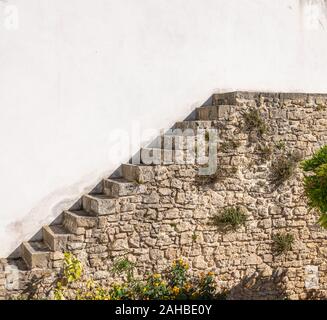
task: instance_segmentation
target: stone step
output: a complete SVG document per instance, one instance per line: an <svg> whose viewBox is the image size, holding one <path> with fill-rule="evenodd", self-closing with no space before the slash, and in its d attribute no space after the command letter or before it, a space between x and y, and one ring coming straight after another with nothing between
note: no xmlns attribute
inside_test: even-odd
<svg viewBox="0 0 327 320"><path fill-rule="evenodd" d="M116 178L114 179L105 179L103 182L103 191L105 195L116 198L120 197L136 195L142 192L139 185L122 178Z"/></svg>
<svg viewBox="0 0 327 320"><path fill-rule="evenodd" d="M135 182L140 185L151 181L155 178L154 170L152 166L148 166L131 164L123 164L121 168L123 178L129 181Z"/></svg>
<svg viewBox="0 0 327 320"><path fill-rule="evenodd" d="M109 215L114 214L119 212L119 202L118 198L107 196L109 195L101 194L87 194L89 195L84 195L82 198L82 204L83 210L89 213L89 215L94 216L98 216Z"/></svg>
<svg viewBox="0 0 327 320"><path fill-rule="evenodd" d="M28 268L32 269L37 268L41 268L45 269L51 267L51 259L50 261L51 256L51 252L49 247L43 242L23 242L21 246L21 256L24 261L28 267Z"/></svg>
<svg viewBox="0 0 327 320"><path fill-rule="evenodd" d="M64 213L63 224L64 227L67 231L76 235L80 235L85 233L85 229L96 227L98 222L96 217L92 216L89 215L89 213L83 210L78 210L80 211L65 211Z"/></svg>
<svg viewBox="0 0 327 320"><path fill-rule="evenodd" d="M213 106L226 105L236 105L239 98L243 97L241 96L242 92L229 92L227 93L222 93L214 94L212 97L212 104Z"/></svg>
<svg viewBox="0 0 327 320"><path fill-rule="evenodd" d="M189 147L189 145L199 144L204 142L206 138L206 134L203 131L202 135L196 136L198 135L188 135L190 136L182 135L164 135L160 137L159 137L147 148L156 148L170 150L187 150Z"/></svg>
<svg viewBox="0 0 327 320"><path fill-rule="evenodd" d="M66 248L67 242L71 234L61 225L52 225L48 226L44 226L42 229L43 235L43 240L49 247L52 251L64 251Z"/></svg>
<svg viewBox="0 0 327 320"><path fill-rule="evenodd" d="M196 121L187 121L177 122L174 126L173 130L179 129L183 131L186 131L187 129L187 132L183 132L184 135L197 135L199 130L210 129L214 126L213 125L212 121L204 121L198 120ZM192 132L193 130L193 134Z"/></svg>
<svg viewBox="0 0 327 320"><path fill-rule="evenodd" d="M161 165L165 164L167 165L176 163L179 159L177 158L181 155L182 156L180 160L183 160L183 152L177 152L174 150L155 148L142 148L140 154L140 159L142 164L149 165Z"/></svg>
<svg viewBox="0 0 327 320"><path fill-rule="evenodd" d="M226 118L232 112L234 107L231 105L220 105L216 106L207 106L201 107L196 109L196 119L202 121L216 120L220 120Z"/></svg>
<svg viewBox="0 0 327 320"><path fill-rule="evenodd" d="M277 99L283 100L292 99L307 99L308 95L301 93L287 93L265 92L261 92L239 91L234 92L220 93L212 95L212 105L237 105L241 102L246 100L246 102L258 100L262 99L272 99L270 100Z"/></svg>
<svg viewBox="0 0 327 320"><path fill-rule="evenodd" d="M147 165L166 165L179 164L183 165L188 164L194 164L196 157L196 148L198 147L193 140L187 149L186 144L184 149L173 150L156 148L141 148L141 163Z"/></svg>

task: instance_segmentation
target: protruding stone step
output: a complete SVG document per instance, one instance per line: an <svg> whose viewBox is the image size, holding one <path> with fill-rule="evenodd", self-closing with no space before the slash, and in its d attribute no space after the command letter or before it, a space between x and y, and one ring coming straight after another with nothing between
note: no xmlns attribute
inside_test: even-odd
<svg viewBox="0 0 327 320"><path fill-rule="evenodd" d="M139 184L141 184L152 181L155 177L153 167L151 166L146 166L131 164L123 164L122 167L122 172L123 178L129 181L135 182Z"/></svg>
<svg viewBox="0 0 327 320"><path fill-rule="evenodd" d="M152 148L170 150L189 150L191 146L196 145L200 145L207 139L205 130L202 134L196 135L164 135L156 139L148 148Z"/></svg>
<svg viewBox="0 0 327 320"><path fill-rule="evenodd" d="M49 247L52 251L64 251L66 248L67 242L69 238L70 234L62 225L52 225L50 226L44 226L42 230L43 234L43 240Z"/></svg>
<svg viewBox="0 0 327 320"><path fill-rule="evenodd" d="M111 197L108 196L104 194L99 194L101 195L95 194L97 195L84 195L82 199L83 210L89 213L90 215L97 216L109 215L114 214L119 212L119 203L117 198Z"/></svg>
<svg viewBox="0 0 327 320"><path fill-rule="evenodd" d="M237 100L240 95L241 92L230 92L226 93L222 93L214 94L212 97L212 103L214 106L225 105L235 105L237 104Z"/></svg>
<svg viewBox="0 0 327 320"><path fill-rule="evenodd" d="M155 148L142 148L141 150L140 157L141 163L147 165L163 165L161 164L167 165L176 163L180 163L183 159L183 152L177 152L174 150Z"/></svg>
<svg viewBox="0 0 327 320"><path fill-rule="evenodd" d="M28 268L32 269L37 268L41 268L45 269L51 267L50 257L51 253L51 252L48 246L43 242L23 242L21 246L21 256L22 258L25 262L28 267Z"/></svg>
<svg viewBox="0 0 327 320"><path fill-rule="evenodd" d="M104 193L105 194L110 197L114 197L116 198L120 197L136 195L142 192L142 190L140 190L140 186L136 183L131 182L122 178L117 178L113 179L106 179L103 181L103 185Z"/></svg>
<svg viewBox="0 0 327 320"><path fill-rule="evenodd" d="M221 105L217 106L207 106L201 107L196 109L196 116L197 120L204 121L214 120L218 120L223 119L231 113L233 109L233 106L229 105Z"/></svg>
<svg viewBox="0 0 327 320"><path fill-rule="evenodd" d="M186 130L188 131L187 135L197 135L199 130L210 129L213 127L212 121L183 121L181 122L177 122L174 127L174 130L179 129L183 131L187 131ZM185 132L183 133L186 134ZM192 132L193 130L193 134Z"/></svg>
<svg viewBox="0 0 327 320"><path fill-rule="evenodd" d="M63 224L65 229L70 232L76 235L80 235L85 233L85 229L87 229L92 228L97 226L97 218L93 216L90 216L89 213L83 210L79 210L81 211L65 211L64 213Z"/></svg>
<svg viewBox="0 0 327 320"><path fill-rule="evenodd" d="M220 93L212 95L212 104L217 106L218 105L238 105L242 100L247 102L257 100L261 98L268 99L282 99L280 100L289 99L307 99L308 95L301 93L287 93L265 92L259 92L239 91L234 92Z"/></svg>

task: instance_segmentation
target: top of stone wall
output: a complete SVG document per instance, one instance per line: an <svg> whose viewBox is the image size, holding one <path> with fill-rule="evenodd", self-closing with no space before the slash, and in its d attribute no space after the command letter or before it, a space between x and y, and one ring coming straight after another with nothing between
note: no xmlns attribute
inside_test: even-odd
<svg viewBox="0 0 327 320"><path fill-rule="evenodd" d="M322 98L327 100L327 93L298 93L276 92L262 92L240 91L233 91L235 92L218 93L213 95L213 100L214 104L233 104L237 103L237 100L255 100L261 98L266 98L284 100L303 100L307 101L311 99Z"/></svg>

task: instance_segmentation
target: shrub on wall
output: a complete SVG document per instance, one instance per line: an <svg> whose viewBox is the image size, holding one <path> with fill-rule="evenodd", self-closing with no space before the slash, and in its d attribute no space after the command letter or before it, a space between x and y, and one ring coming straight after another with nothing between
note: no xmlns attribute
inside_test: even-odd
<svg viewBox="0 0 327 320"><path fill-rule="evenodd" d="M226 230L231 230L235 231L242 226L244 226L247 218L245 214L240 207L230 207L229 208L225 208L222 212L212 218L212 223L213 225Z"/></svg>
<svg viewBox="0 0 327 320"><path fill-rule="evenodd" d="M309 201L309 207L317 209L320 211L321 215L319 222L321 226L327 229L327 145L326 145L314 154L311 158L307 160L302 163L302 167L304 171L309 173L304 179L305 191Z"/></svg>
<svg viewBox="0 0 327 320"><path fill-rule="evenodd" d="M261 136L267 132L267 125L264 120L258 109L252 108L247 112L246 111L243 115L244 123L244 129L249 132L254 132L254 131L260 136Z"/></svg>
<svg viewBox="0 0 327 320"><path fill-rule="evenodd" d="M298 164L302 157L300 153L296 152L291 152L293 153L283 153L274 159L271 166L271 179L273 184L277 187L281 186L285 182L292 177Z"/></svg>
<svg viewBox="0 0 327 320"><path fill-rule="evenodd" d="M294 242L294 236L291 234L285 233L287 234L283 234L279 233L281 234L276 234L273 238L274 243L273 248L274 252L279 255L282 254L286 253L292 249L292 246Z"/></svg>
<svg viewBox="0 0 327 320"><path fill-rule="evenodd" d="M112 271L116 274L127 277L124 282L112 284L109 289L100 286L91 279L82 279L82 267L80 262L68 252L65 256L64 268L62 276L57 282L54 292L54 298L57 300L66 300L70 299L81 300L204 300L225 299L225 293L218 293L214 273L210 272L197 277L191 277L188 271L189 267L187 263L181 259L174 261L171 267L162 274L155 274L145 275L143 280L136 280L133 275L134 264L125 259L121 259L115 262Z"/></svg>

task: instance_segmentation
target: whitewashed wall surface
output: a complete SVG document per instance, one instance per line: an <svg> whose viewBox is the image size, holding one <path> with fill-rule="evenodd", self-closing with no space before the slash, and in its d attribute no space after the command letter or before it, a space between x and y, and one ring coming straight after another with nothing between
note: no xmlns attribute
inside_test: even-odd
<svg viewBox="0 0 327 320"><path fill-rule="evenodd" d="M10 254L22 241L34 235L41 226L52 221L59 213L77 200L81 194L89 191L103 177L108 176L142 145L156 135L152 129L169 128L176 120L182 120L197 106L201 105L213 92L239 90L327 92L327 9L325 1L319 0L122 0L0 0L0 7L0 180L0 258Z"/></svg>

